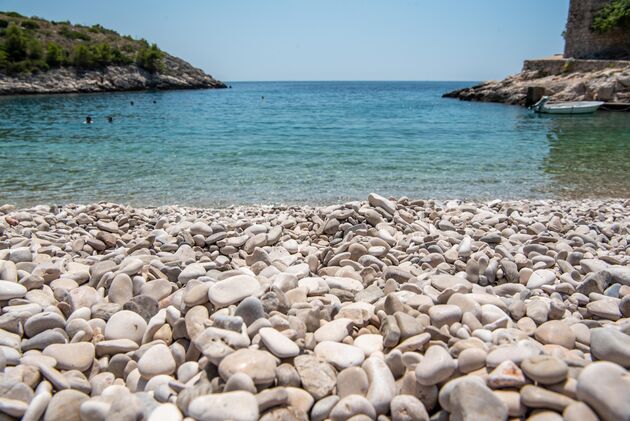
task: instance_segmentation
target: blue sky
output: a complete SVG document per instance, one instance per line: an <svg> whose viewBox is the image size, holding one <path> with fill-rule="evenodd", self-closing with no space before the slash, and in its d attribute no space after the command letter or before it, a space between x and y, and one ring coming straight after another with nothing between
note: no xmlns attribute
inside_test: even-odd
<svg viewBox="0 0 630 421"><path fill-rule="evenodd" d="M567 17L569 0L249 0L187 0L173 1L151 0L0 0L0 10L14 10L23 14L90 25L98 23L122 33L156 42L162 49L187 60L222 80L475 80L498 79L519 71L525 58L535 58L562 52L563 40L561 36Z"/></svg>

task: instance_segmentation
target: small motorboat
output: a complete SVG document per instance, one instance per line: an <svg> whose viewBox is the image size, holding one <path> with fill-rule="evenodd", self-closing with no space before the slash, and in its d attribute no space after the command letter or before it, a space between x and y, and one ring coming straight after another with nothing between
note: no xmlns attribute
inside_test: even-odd
<svg viewBox="0 0 630 421"><path fill-rule="evenodd" d="M571 102L553 103L551 104L547 102L551 99L547 96L544 96L535 104L531 108L537 113L560 114L587 114L592 113L599 109L604 103L603 101L581 101Z"/></svg>

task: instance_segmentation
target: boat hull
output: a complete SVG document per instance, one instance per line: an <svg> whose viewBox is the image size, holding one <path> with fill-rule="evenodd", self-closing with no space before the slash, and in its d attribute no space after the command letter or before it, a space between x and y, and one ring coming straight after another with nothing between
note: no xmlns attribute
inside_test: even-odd
<svg viewBox="0 0 630 421"><path fill-rule="evenodd" d="M552 114L589 114L595 112L605 103L600 101L594 101L592 102L576 102L572 103L552 104L546 104L537 111L541 113Z"/></svg>

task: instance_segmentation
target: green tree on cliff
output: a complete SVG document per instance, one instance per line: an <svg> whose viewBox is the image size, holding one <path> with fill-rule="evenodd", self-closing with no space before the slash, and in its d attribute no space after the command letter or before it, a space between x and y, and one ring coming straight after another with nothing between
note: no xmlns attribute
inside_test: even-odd
<svg viewBox="0 0 630 421"><path fill-rule="evenodd" d="M161 70L163 65L162 61L164 54L157 46L155 43L150 46L144 46L138 51L136 61L137 64L144 69L152 73L156 72Z"/></svg>
<svg viewBox="0 0 630 421"><path fill-rule="evenodd" d="M595 17L592 25L595 30L599 32L607 32L616 28L623 27L630 27L630 0L614 0L600 10Z"/></svg>

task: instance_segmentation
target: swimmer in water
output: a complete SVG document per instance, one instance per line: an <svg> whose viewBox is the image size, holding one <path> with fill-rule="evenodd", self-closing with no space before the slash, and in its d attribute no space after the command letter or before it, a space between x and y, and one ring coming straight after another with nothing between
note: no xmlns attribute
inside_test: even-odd
<svg viewBox="0 0 630 421"><path fill-rule="evenodd" d="M92 118L91 116L87 116L85 119L85 124L92 124Z"/></svg>
<svg viewBox="0 0 630 421"><path fill-rule="evenodd" d="M107 119L107 120L109 123L113 123L113 118L112 116L108 116Z"/></svg>
<svg viewBox="0 0 630 421"><path fill-rule="evenodd" d="M134 105L134 101L130 101L130 105L134 106L132 105Z"/></svg>

